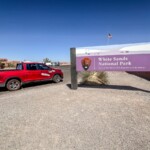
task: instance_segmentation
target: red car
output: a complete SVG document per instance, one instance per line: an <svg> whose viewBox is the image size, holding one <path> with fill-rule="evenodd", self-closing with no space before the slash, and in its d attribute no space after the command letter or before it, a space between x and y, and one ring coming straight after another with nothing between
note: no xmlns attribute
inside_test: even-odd
<svg viewBox="0 0 150 150"><path fill-rule="evenodd" d="M43 81L47 81L51 80L57 83L63 80L63 72L59 69L52 68L42 63L41 63L28 62L18 63L15 70L1 70L0 73L0 87L6 87L8 90L13 91L20 89L22 85L27 83Z"/></svg>

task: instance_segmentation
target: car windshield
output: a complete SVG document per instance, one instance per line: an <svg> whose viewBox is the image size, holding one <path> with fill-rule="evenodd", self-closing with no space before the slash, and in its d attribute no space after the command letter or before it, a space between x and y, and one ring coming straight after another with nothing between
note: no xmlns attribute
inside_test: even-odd
<svg viewBox="0 0 150 150"><path fill-rule="evenodd" d="M40 70L50 70L50 67L47 66L43 64L38 64L39 71Z"/></svg>

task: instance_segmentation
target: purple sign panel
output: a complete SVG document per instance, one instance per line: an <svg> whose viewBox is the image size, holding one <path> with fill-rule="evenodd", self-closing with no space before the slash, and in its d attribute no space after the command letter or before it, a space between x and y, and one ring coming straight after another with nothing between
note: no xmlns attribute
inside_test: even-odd
<svg viewBox="0 0 150 150"><path fill-rule="evenodd" d="M76 58L77 66L77 71L150 71L150 54L134 54L130 55L116 55L98 56L84 56L78 57Z"/></svg>
<svg viewBox="0 0 150 150"><path fill-rule="evenodd" d="M150 43L137 43L135 44L129 44L115 45L103 46L91 47L81 48L77 48L76 53L76 61L77 71L145 71L150 71Z"/></svg>

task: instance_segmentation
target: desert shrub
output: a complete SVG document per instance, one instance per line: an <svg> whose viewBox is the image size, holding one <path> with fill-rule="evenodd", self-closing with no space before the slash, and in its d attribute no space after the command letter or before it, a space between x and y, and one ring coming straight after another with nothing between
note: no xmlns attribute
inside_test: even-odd
<svg viewBox="0 0 150 150"><path fill-rule="evenodd" d="M5 64L1 62L0 63L0 69L4 69L5 68Z"/></svg>
<svg viewBox="0 0 150 150"><path fill-rule="evenodd" d="M79 83L83 84L96 85L103 85L108 84L108 76L106 72L99 72L93 71L95 72L90 72L84 71L86 72L82 72L81 75L81 82Z"/></svg>
<svg viewBox="0 0 150 150"><path fill-rule="evenodd" d="M12 63L8 63L8 67L11 68L15 67L16 66Z"/></svg>

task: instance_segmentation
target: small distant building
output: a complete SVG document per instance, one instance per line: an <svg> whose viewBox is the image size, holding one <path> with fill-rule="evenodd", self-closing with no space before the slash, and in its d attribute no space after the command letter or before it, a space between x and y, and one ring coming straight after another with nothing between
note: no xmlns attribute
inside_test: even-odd
<svg viewBox="0 0 150 150"><path fill-rule="evenodd" d="M47 66L60 66L60 63L58 62L49 62L45 63Z"/></svg>
<svg viewBox="0 0 150 150"><path fill-rule="evenodd" d="M51 66L53 64L50 62L44 63L48 66Z"/></svg>
<svg viewBox="0 0 150 150"><path fill-rule="evenodd" d="M5 58L0 58L0 61L3 62L7 62L9 60Z"/></svg>

